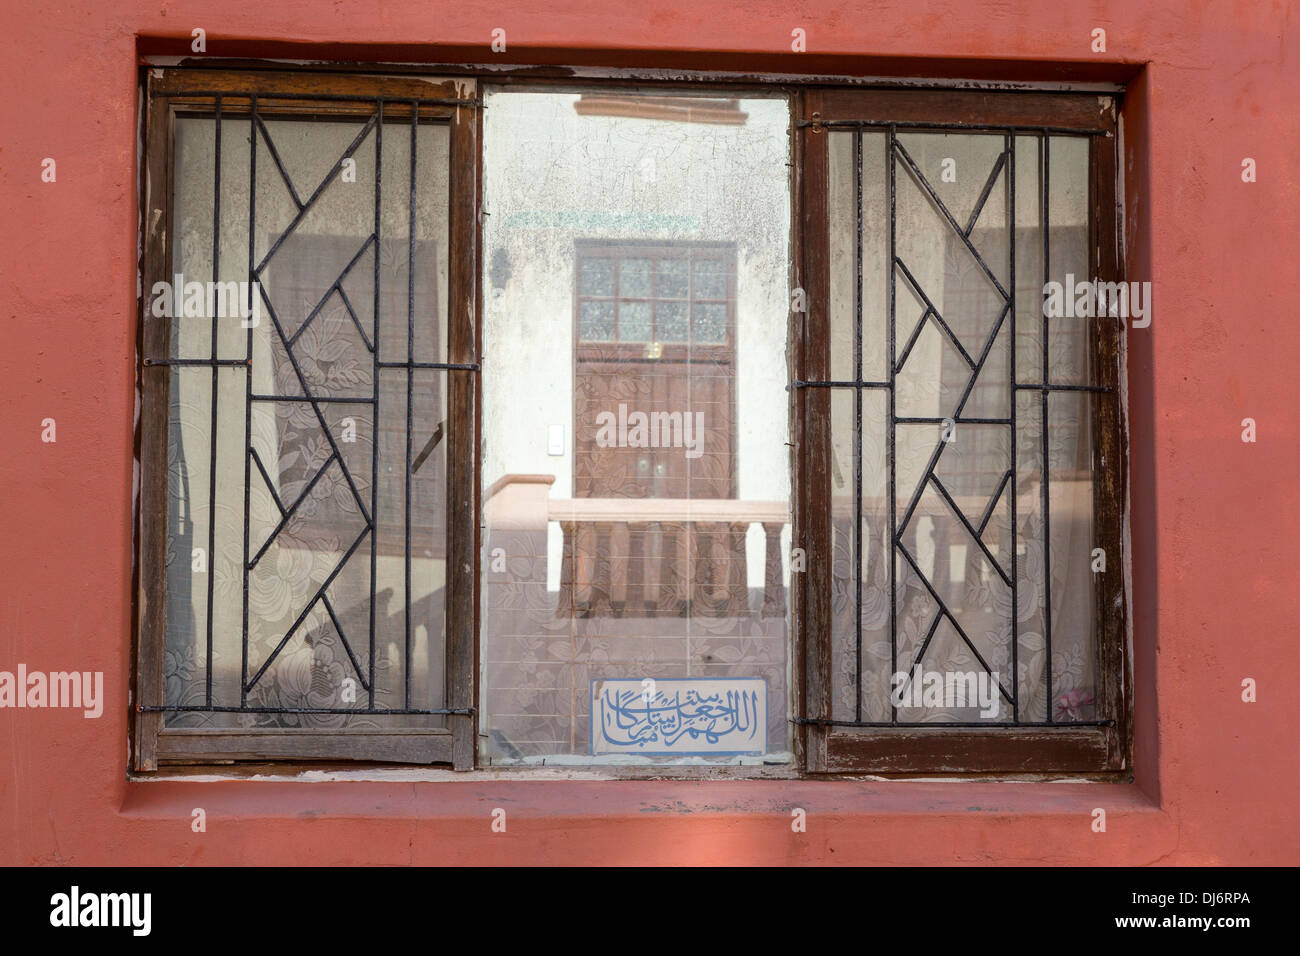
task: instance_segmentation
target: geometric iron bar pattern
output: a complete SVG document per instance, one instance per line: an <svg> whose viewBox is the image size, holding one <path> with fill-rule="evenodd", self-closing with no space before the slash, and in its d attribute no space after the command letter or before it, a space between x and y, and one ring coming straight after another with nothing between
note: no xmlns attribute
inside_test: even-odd
<svg viewBox="0 0 1300 956"><path fill-rule="evenodd" d="M1052 134L1097 135L1097 131L1071 128L996 126L961 123L900 123L881 121L812 121L796 123L815 132L831 129L850 131L853 144L853 186L857 211L853 263L854 286L853 344L855 360L854 379L794 380L791 387L845 390L853 398L853 555L863 554L863 395L872 390L885 394L888 537L888 625L890 674L914 673L921 665L941 623L946 621L993 685L992 690L1006 706L1004 720L947 720L937 723L903 719L892 697L889 720L863 719L863 569L860 557L851 562L854 621L854 718L848 719L798 717L797 725L871 727L1015 728L1059 726L1111 726L1114 720L1054 719L1052 707L1052 662L1050 508L1048 449L1048 395L1055 392L1112 392L1111 387L1049 381L1047 316L1041 317L1041 382L1021 383L1016 378L1016 300L1015 183L1017 134L1031 136L1038 142L1038 201L1041 217L1043 282L1050 277L1050 146ZM921 497L928 490L939 497L993 573L1010 592L1010 678L994 679L993 669L905 542L905 533L914 522ZM1023 711L1020 686L1018 617L1021 579L1015 548L1017 521L1017 400L1017 393L1040 396L1041 512L1043 529L1043 594L1046 696L1045 719L1030 719ZM986 280L998 304L998 315L978 348L967 349L908 262L898 252L898 174L900 170L930 204L954 242ZM940 424L1002 426L1009 430L1010 455L991 499L979 514L966 514L940 477L937 469L949 444L940 434L914 487L900 490L908 500L899 510L897 433L900 425ZM863 378L863 138L865 130L884 135L889 214L888 233L887 377L874 380ZM897 132L998 134L1003 142L968 218L959 222L923 173ZM897 414L898 377L905 369L922 331L928 324L960 358L966 380L954 410L941 419ZM1003 326L1008 331L1007 415L999 417L962 416ZM898 571L900 558L926 591L935 608L914 652L900 661ZM1000 175L1006 191L1007 267L1005 286L971 238ZM986 525L1009 485L1011 555L994 556L983 540ZM925 307L907 340L897 341L895 321L901 284Z"/></svg>
<svg viewBox="0 0 1300 956"><path fill-rule="evenodd" d="M222 103L238 102L250 138L248 184L248 279L293 374L295 394L262 394L254 392L254 330L249 327L244 358L218 358L217 316L212 316L210 358L145 358L144 365L209 367L212 372L208 500L211 512L217 491L218 368L245 368L241 667L238 706L213 702L213 574L207 574L206 631L206 684L202 704L141 704L138 711L188 713L386 715L470 715L474 709L411 707L412 626L410 600L405 602L402 707L376 706L377 521L380 510L378 474L381 371L404 370L406 382L405 439L405 594L411 594L411 478L430 450L413 457L412 402L414 370L478 372L478 363L414 362L415 314L417 133L421 105L479 106L478 101L298 93L281 96L226 90L186 91L186 97L203 96L213 99L212 279L219 280L222 210ZM316 485L329 468L339 469L362 525L341 558L298 611L297 616L255 670L250 663L249 579L278 537L300 511ZM267 272L284 243L294 234L368 136L374 137L374 219L372 231L291 335L266 288ZM379 343L381 272L384 104L397 103L411 112L408 207L406 353L403 361L381 361ZM353 707L264 706L249 699L313 610L320 607L328 617L366 702ZM299 194L259 109L259 102L283 100L340 101L374 104L361 129L306 198ZM292 501L282 500L252 439L252 409L256 403L291 403L310 412L330 453ZM371 395L320 395L304 372L296 347L332 297L342 303L370 359ZM370 494L368 502L327 422L324 408L331 403L368 406L371 418ZM369 538L368 638L358 651L356 633L350 637L327 591ZM254 233L258 221L257 164L259 142L271 158L296 212L261 256L257 255ZM373 262L373 328L369 337L343 284L368 252ZM269 536L255 547L250 536L250 506L254 469L279 515ZM209 518L207 554L214 553L217 520Z"/></svg>

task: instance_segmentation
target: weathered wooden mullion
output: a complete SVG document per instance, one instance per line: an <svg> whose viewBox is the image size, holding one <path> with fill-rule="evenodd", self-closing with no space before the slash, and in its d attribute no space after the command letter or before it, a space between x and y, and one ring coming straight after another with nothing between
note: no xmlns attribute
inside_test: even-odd
<svg viewBox="0 0 1300 956"><path fill-rule="evenodd" d="M447 459L448 518L447 605L447 701L450 708L473 708L477 707L479 663L479 583L478 566L481 498L479 484L479 470L481 379L477 372L460 370L441 373L448 376L449 429ZM448 361L455 363L477 364L482 341L478 318L481 313L479 185L481 181L481 111L467 107L457 108L451 123L451 147L449 235L454 237L449 257ZM458 770L472 769L475 765L478 719L476 715L449 717L454 737L452 764ZM459 84L463 95L478 88L471 82Z"/></svg>
<svg viewBox="0 0 1300 956"><path fill-rule="evenodd" d="M134 761L137 770L152 770L157 768L158 738L163 726L163 713L138 710L141 705L161 703L165 692L163 664L166 623L166 574L168 495L167 457L171 368L165 365L147 365L142 362L138 375L141 403L139 432L140 480L139 513L140 554L137 596L138 625L135 692ZM156 282L171 281L173 114L168 102L147 96L145 145L146 171L141 217L144 244L142 269L143 289L152 290ZM141 294L139 347L142 358L170 356L170 319L152 315L152 294ZM146 94L152 91L152 77L146 87Z"/></svg>
<svg viewBox="0 0 1300 956"><path fill-rule="evenodd" d="M804 572L793 575L796 631L802 644L803 682L796 699L801 715L823 719L831 717L832 681L830 632L833 555L830 508L831 404L831 389L793 389L795 406L794 545L804 550ZM829 134L804 126L796 136L800 151L801 249L795 258L800 264L799 285L804 291L805 312L794 316L797 333L794 338L798 380L828 380L830 376L830 275L828 237L829 161ZM827 770L826 732L802 725L797 735L802 741L806 769L815 773ZM823 93L813 90L800 94L802 117L813 117L823 109Z"/></svg>
<svg viewBox="0 0 1300 956"><path fill-rule="evenodd" d="M1116 770L1126 767L1131 748L1130 699L1131 688L1127 653L1127 607L1124 586L1125 547L1123 528L1128 469L1126 431L1120 377L1125 319L1097 316L1091 338L1093 366L1096 371L1096 384L1111 390L1093 395L1090 405L1092 436L1095 546L1102 548L1106 559L1105 570L1097 573L1095 599L1098 647L1096 704L1099 718L1115 721L1108 743L1105 768ZM1097 138L1091 141L1089 195L1090 220L1089 247L1093 275L1101 282L1119 282L1123 277L1119 251L1117 200L1117 138ZM1115 127L1114 108L1102 112L1112 133Z"/></svg>

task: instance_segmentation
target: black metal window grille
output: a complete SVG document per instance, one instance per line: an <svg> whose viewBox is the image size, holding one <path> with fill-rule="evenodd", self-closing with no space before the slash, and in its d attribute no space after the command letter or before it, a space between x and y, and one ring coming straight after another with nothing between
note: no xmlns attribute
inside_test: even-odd
<svg viewBox="0 0 1300 956"><path fill-rule="evenodd" d="M217 472L218 371L223 368L245 369L242 603L240 702L237 706L213 702L214 573L208 572L205 642L206 684L203 704L140 703L140 712L191 713L385 715L473 715L473 708L420 708L411 706L412 642L411 568L411 478L444 434L441 423L420 449L416 448L412 413L415 370L429 370L440 374L479 370L479 363L415 362L415 296L418 135L422 107L478 105L471 101L425 98L366 97L349 94L260 94L231 90L188 90L180 96L212 98L215 142L212 207L212 282L219 282L222 214L221 143L224 105L233 103L250 132L248 208L248 280L259 290L261 309L289 363L300 392L293 394L257 394L253 390L254 328L248 328L243 358L219 358L217 316L212 316L210 357L145 357L143 365L209 368L212 374L208 502L215 501ZM302 506L312 487L332 465L340 468L364 525L272 650L252 674L249 658L249 577L270 546ZM375 135L374 229L294 333L289 334L262 281L277 252L310 212L369 135ZM405 588L403 667L403 707L376 707L376 608L379 432L381 428L380 375L392 371L404 373L406 381L404 508L405 520ZM258 706L248 699L317 604L322 605L341 641L354 677L365 693L365 707ZM382 279L378 250L385 243L382 220L383 172L383 138L386 104L398 104L410 113L409 184L408 214L406 352L404 361L381 360L379 345ZM301 100L318 104L327 119L331 104L373 104L358 133L307 198L300 197L259 110L264 105L279 117L286 114L286 102L301 106ZM254 403L305 403L330 447L330 454L294 501L282 501L251 439ZM294 347L333 295L339 295L371 358L371 395L318 395L304 373ZM369 500L362 494L325 416L324 406L334 403L362 405L371 408L372 442ZM297 211L263 256L257 257L257 162L259 141L265 146ZM367 539L371 540L367 632L359 656L357 634L350 637L327 591ZM373 249L373 335L367 336L343 285L349 273ZM254 467L270 492L281 518L269 538L256 549L250 539L250 505ZM209 517L207 555L214 553L217 520Z"/></svg>
<svg viewBox="0 0 1300 956"><path fill-rule="evenodd" d="M795 380L793 387L847 390L853 395L853 576L855 637L855 719L796 718L797 723L820 726L876 728L922 726L953 729L1010 727L1113 726L1114 720L1056 720L1052 709L1051 558L1048 396L1056 392L1114 393L1110 386L1059 383L1050 381L1048 316L1041 309L1042 382L1022 383L1017 380L1015 199L1016 139L1027 136L1037 138L1043 282L1051 280L1050 151L1053 137L1102 135L1099 130L1049 127L1021 127L959 123L916 123L813 119L797 126L851 131L853 146L853 190L857 211L854 250L854 380ZM901 719L892 699L889 721L863 720L862 562L863 536L862 465L863 391L880 389L888 398L887 424L889 619L891 674L913 672L922 662L941 622L946 618L986 675L993 671L902 539L926 487L932 485L1011 591L1011 682L1000 679L997 691L1012 710L1010 720L925 722ZM932 204L1002 300L1002 309L978 353L968 352L897 251L897 176L900 165ZM1041 491L1046 591L1044 598L1046 720L1022 720L1018 663L1019 572L1015 546L1017 523L1017 400L1017 392L1037 393L1041 404ZM1002 425L1010 430L1010 459L986 510L974 520L963 512L935 471L948 443L940 437L902 515L897 509L896 429L901 424ZM888 379L865 380L863 364L863 137L865 131L886 132L886 172L889 208ZM955 218L896 134L901 130L920 132L957 132L1001 135L1004 142L966 223ZM925 323L932 321L959 353L970 373L951 419L899 416L896 412L896 381ZM922 642L910 662L898 660L897 561L900 556L920 580L936 606ZM1004 171L1010 229L1008 282L1005 288L970 239L999 177ZM1008 417L967 417L962 415L1003 325L1009 325ZM989 552L980 538L1008 484L1013 544L1009 569ZM926 307L907 343L896 342L896 299L899 283L906 283Z"/></svg>

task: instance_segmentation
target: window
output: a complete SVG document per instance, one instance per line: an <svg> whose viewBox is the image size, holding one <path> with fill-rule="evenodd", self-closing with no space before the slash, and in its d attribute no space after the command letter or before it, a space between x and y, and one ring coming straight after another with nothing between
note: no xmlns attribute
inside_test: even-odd
<svg viewBox="0 0 1300 956"><path fill-rule="evenodd" d="M1119 514L1124 489L1118 377L1119 319L1045 317L1046 283L1117 279L1114 118L1078 97L1035 95L835 92L806 94L801 132L805 174L804 265L810 303L798 381L805 484L799 503L810 549L803 608L809 665L806 708L808 766L822 771L1111 770L1124 766L1126 742Z"/></svg>
<svg viewBox="0 0 1300 956"><path fill-rule="evenodd" d="M593 354L601 358L599 343L617 343L636 346L649 345L659 359L664 351L689 345L699 348L731 345L734 304L735 243L664 243L649 245L580 241L578 246L577 341L590 347Z"/></svg>
<svg viewBox="0 0 1300 956"><path fill-rule="evenodd" d="M473 380L473 205L477 123L472 84L170 71L150 78L147 285L142 348L142 579L136 763L147 770L162 761L279 758L472 762L472 603L472 577L462 570L472 558Z"/></svg>
<svg viewBox="0 0 1300 956"><path fill-rule="evenodd" d="M1115 114L1095 97L1068 94L552 84L517 79L481 90L476 80L176 69L151 72L148 83L140 388L141 522L134 767L250 760L347 760L480 766L603 765L652 773L689 765L747 773L1117 772L1128 765L1129 741L1123 572L1124 425L1120 383L1122 319L1104 309L1045 314L1049 283L1118 282Z"/></svg>

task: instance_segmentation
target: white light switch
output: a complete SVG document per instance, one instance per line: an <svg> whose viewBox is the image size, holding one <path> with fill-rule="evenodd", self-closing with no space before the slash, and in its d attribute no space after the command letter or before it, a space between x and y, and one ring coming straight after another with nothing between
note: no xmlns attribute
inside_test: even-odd
<svg viewBox="0 0 1300 956"><path fill-rule="evenodd" d="M553 456L563 456L565 452L565 441L564 434L565 430L563 424L552 424L548 426L548 455Z"/></svg>

